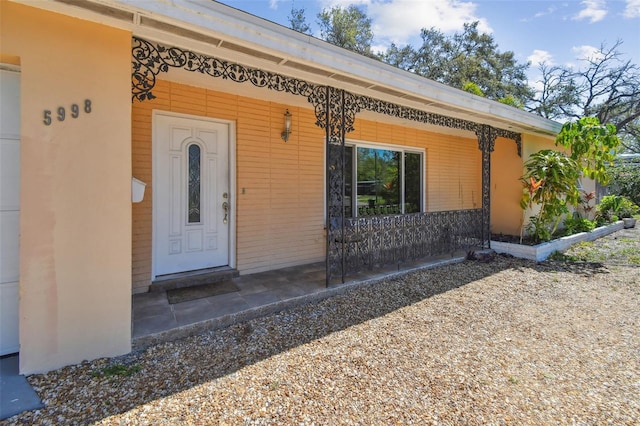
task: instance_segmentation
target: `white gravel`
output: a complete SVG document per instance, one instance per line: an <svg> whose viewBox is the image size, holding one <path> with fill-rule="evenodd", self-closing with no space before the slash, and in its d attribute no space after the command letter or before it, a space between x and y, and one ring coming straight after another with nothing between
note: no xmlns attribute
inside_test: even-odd
<svg viewBox="0 0 640 426"><path fill-rule="evenodd" d="M28 378L44 401L45 408L9 419L8 424L221 424L295 424L442 425L640 424L640 268L636 265L545 262L541 264L499 256L490 262L468 262L410 274L401 278L372 285L310 305L175 342L163 344L124 357L99 360ZM612 246L640 251L639 230L608 238ZM119 364L140 369L129 376L96 374L106 366Z"/></svg>

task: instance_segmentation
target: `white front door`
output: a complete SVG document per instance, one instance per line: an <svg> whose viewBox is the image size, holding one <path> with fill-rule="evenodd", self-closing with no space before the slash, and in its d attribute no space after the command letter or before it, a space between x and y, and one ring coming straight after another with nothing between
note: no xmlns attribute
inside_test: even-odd
<svg viewBox="0 0 640 426"><path fill-rule="evenodd" d="M19 316L19 245L20 183L20 77L19 73L0 69L0 355L18 352L19 348L19 334L18 330Z"/></svg>
<svg viewBox="0 0 640 426"><path fill-rule="evenodd" d="M158 113L154 114L153 179L154 254L154 276L229 265L229 233L231 218L231 203L229 165L230 124L205 119Z"/></svg>

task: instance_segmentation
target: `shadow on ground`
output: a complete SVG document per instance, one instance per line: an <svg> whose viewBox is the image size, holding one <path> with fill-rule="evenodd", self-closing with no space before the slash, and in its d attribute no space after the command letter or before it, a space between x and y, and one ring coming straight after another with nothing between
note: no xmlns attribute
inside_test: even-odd
<svg viewBox="0 0 640 426"><path fill-rule="evenodd" d="M569 273L587 276L610 273L605 264L581 262L548 262L538 263L497 255L493 260L484 262L472 261L411 273L397 278L384 280L362 286L316 303L273 314L229 327L154 346L142 351L111 359L103 359L68 367L43 375L35 375L28 378L47 406L42 410L25 413L9 420L16 423L88 423L130 410L137 406L231 374L242 368L312 341L440 294L510 269L516 269L522 272ZM119 366L124 373L105 374L109 366Z"/></svg>

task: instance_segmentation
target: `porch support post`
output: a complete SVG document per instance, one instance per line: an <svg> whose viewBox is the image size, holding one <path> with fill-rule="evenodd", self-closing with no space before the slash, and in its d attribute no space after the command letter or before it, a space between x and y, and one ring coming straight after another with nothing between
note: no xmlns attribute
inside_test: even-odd
<svg viewBox="0 0 640 426"><path fill-rule="evenodd" d="M479 125L475 132L478 138L479 149L482 151L482 242L483 248L490 248L490 207L491 199L490 195L491 179L491 153L494 149L496 139L498 135L495 129L488 125Z"/></svg>
<svg viewBox="0 0 640 426"><path fill-rule="evenodd" d="M333 277L339 275L343 283L346 272L346 263L344 209L344 203L345 183L344 179L345 161L345 91L326 86L325 124L326 138L326 226L327 232L326 251L326 285L328 286Z"/></svg>

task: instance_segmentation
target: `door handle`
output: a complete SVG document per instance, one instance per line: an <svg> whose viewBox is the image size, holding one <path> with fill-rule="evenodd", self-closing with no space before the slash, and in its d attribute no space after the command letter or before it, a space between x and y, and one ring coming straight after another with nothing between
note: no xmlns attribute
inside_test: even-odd
<svg viewBox="0 0 640 426"><path fill-rule="evenodd" d="M229 204L227 201L226 201L222 203L222 206L224 213L223 223L226 224L228 223Z"/></svg>

